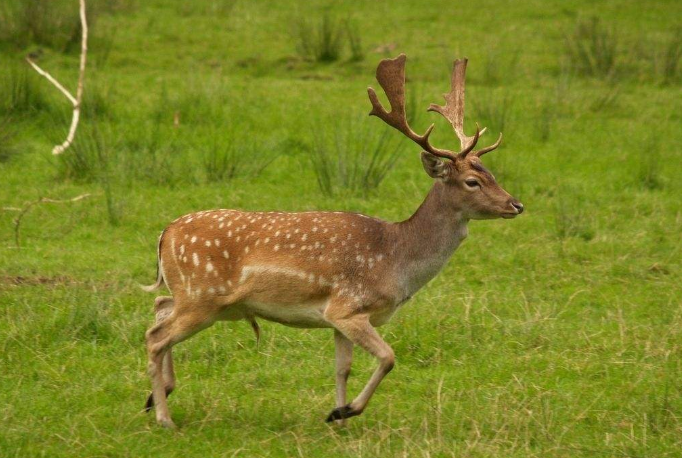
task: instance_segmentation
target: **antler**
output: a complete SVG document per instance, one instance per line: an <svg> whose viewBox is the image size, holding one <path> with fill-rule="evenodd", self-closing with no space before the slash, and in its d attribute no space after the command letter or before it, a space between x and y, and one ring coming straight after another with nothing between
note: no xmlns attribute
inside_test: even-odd
<svg viewBox="0 0 682 458"><path fill-rule="evenodd" d="M459 156L464 157L473 149L479 136L486 132L484 127L479 133L477 124L477 135L470 137L465 134L463 129L464 119L465 95L465 76L468 59L455 59L451 79L451 91L443 95L446 103L443 107L432 103L427 111L433 111L439 113L449 121L460 141L462 150ZM500 133L498 140L492 145L471 153L479 157L486 153L491 151L498 147L502 140L502 133Z"/></svg>
<svg viewBox="0 0 682 458"><path fill-rule="evenodd" d="M429 137L435 124L430 125L423 135L419 135L411 129L406 119L405 102L405 70L406 54L400 54L396 59L383 59L379 64L376 71L376 78L388 98L392 110L388 113L379 100L373 88L368 87L368 93L372 106L370 114L378 117L389 125L402 133L420 146L426 151L438 157L456 160L456 154L451 151L437 148L432 146L429 141Z"/></svg>

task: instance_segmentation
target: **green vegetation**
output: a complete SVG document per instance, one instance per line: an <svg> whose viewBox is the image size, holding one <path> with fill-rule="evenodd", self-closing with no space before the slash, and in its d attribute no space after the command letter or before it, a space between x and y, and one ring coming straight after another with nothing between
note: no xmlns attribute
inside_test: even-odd
<svg viewBox="0 0 682 458"><path fill-rule="evenodd" d="M679 457L682 449L682 183L682 76L679 1L612 2L556 1L501 2L379 2L113 1L94 4L84 112L74 146L58 158L49 152L67 133L71 107L59 92L27 69L23 57L29 52L68 87L74 88L78 63L77 1L7 1L0 6L0 206L0 279L0 457L152 456L547 457ZM379 330L396 351L397 363L364 414L338 429L322 422L334 404L333 338L330 331L292 329L266 322L258 348L247 323L217 324L174 349L178 386L169 401L179 432L162 431L142 409L149 389L143 335L153 320L153 296L137 288L154 280L157 236L167 223L187 212L212 208L357 211L391 220L408 218L431 186L420 164L418 148L392 131L379 151L385 126L366 114L371 108L365 92L380 58L407 53L408 109L416 131L436 122L433 144L454 147L458 144L445 120L424 110L448 89L451 59L469 56L467 88L468 133L477 121L490 127L482 141L491 142L503 127L504 145L483 159L505 188L525 203L526 212L516 220L473 222L469 237L442 273ZM327 26L325 48L337 58L301 57L298 27L305 19L315 32ZM89 192L92 197L68 204L34 206L21 221L21 249L14 245L14 209L43 197L66 199ZM348 392L358 393L375 363L357 350Z"/></svg>

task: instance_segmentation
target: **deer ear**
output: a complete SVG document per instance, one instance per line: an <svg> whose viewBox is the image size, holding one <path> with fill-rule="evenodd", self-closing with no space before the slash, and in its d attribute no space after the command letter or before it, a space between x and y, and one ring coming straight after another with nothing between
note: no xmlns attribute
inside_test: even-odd
<svg viewBox="0 0 682 458"><path fill-rule="evenodd" d="M427 174L433 178L445 178L448 173L448 168L446 162L434 155L430 153L423 151L421 154L422 163L425 170Z"/></svg>

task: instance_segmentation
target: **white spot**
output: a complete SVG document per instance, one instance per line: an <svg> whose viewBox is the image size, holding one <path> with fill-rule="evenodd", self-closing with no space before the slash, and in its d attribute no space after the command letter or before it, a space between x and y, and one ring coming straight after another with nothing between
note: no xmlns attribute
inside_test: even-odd
<svg viewBox="0 0 682 458"><path fill-rule="evenodd" d="M215 239L214 242L216 246L220 246L220 241L219 239Z"/></svg>
<svg viewBox="0 0 682 458"><path fill-rule="evenodd" d="M244 250L245 253L249 253L249 246L246 246Z"/></svg>
<svg viewBox="0 0 682 458"><path fill-rule="evenodd" d="M264 241L265 244L269 243L270 239L269 237L266 237Z"/></svg>
<svg viewBox="0 0 682 458"><path fill-rule="evenodd" d="M215 293L215 289L213 287L209 287L208 290L208 291L210 294L214 294Z"/></svg>
<svg viewBox="0 0 682 458"><path fill-rule="evenodd" d="M274 247L274 251L278 251L280 247L279 244L276 244Z"/></svg>
<svg viewBox="0 0 682 458"><path fill-rule="evenodd" d="M197 239L197 237L196 236L192 236L191 241L191 243L195 243Z"/></svg>
<svg viewBox="0 0 682 458"><path fill-rule="evenodd" d="M211 241L209 240L208 239L205 243L206 247L210 247L211 245Z"/></svg>
<svg viewBox="0 0 682 458"><path fill-rule="evenodd" d="M199 258L197 253L196 252L192 254L192 256L193 262L195 266L199 266Z"/></svg>
<svg viewBox="0 0 682 458"><path fill-rule="evenodd" d="M301 239L302 241L306 241L308 237L308 235L307 234L303 234L303 235Z"/></svg>
<svg viewBox="0 0 682 458"><path fill-rule="evenodd" d="M214 267L212 263L211 262L207 262L206 267L206 272L210 272L213 271Z"/></svg>
<svg viewBox="0 0 682 458"><path fill-rule="evenodd" d="M318 227L316 226L315 225L312 229L313 232L317 232L318 231Z"/></svg>
<svg viewBox="0 0 682 458"><path fill-rule="evenodd" d="M180 255L183 255L185 251L185 246L183 245L181 245L180 250Z"/></svg>

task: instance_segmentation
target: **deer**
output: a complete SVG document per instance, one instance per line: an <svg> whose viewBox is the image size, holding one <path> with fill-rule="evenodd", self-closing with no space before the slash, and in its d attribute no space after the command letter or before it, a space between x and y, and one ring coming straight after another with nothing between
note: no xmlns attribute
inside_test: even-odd
<svg viewBox="0 0 682 458"><path fill-rule="evenodd" d="M153 291L165 285L172 294L155 298L156 323L145 334L151 390L145 410L155 409L157 423L174 429L166 399L176 385L171 351L174 346L218 321L247 321L259 338L257 319L261 319L301 328L325 328L334 330L335 358L336 406L326 418L327 422L344 423L346 419L362 414L378 386L395 365L395 353L375 329L387 323L397 310L441 270L467 235L469 220L501 218L512 219L523 212L524 206L500 186L479 158L501 145L502 133L493 145L474 150L483 131L477 126L473 137L464 134L464 109L466 58L454 61L450 91L445 96L445 106L431 104L427 110L441 114L451 125L460 142L458 152L433 147L429 140L434 123L420 136L408 124L405 107L405 53L395 58L381 60L375 75L390 104L390 111L386 110L371 87L367 90L372 108L369 112L419 145L424 169L434 182L424 201L409 219L399 222L390 222L358 213L331 211L290 212L223 209L195 212L178 218L163 230L158 241L156 283L143 289ZM375 357L378 364L361 392L348 404L346 397L346 386L356 345Z"/></svg>

